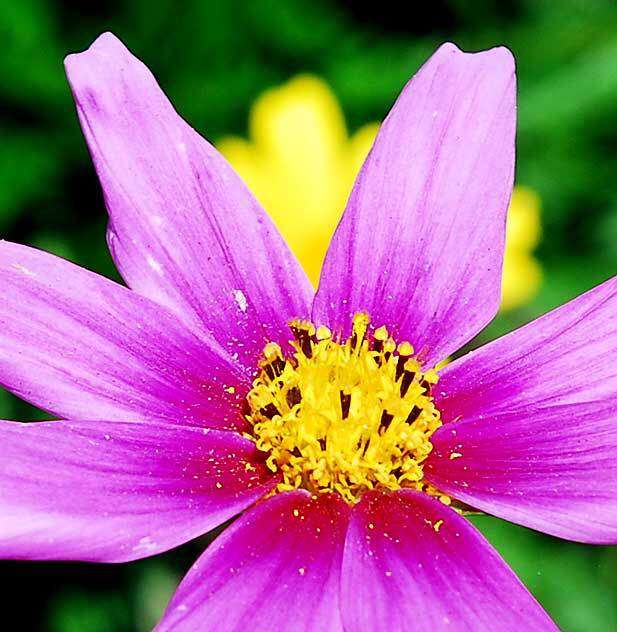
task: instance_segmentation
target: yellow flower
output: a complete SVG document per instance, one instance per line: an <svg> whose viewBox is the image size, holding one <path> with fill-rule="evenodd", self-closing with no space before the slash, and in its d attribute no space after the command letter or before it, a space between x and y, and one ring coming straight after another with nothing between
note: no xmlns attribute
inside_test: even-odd
<svg viewBox="0 0 617 632"><path fill-rule="evenodd" d="M501 308L506 310L514 308L526 303L534 296L539 288L542 277L542 270L539 263L532 253L541 238L540 205L540 198L536 192L526 187L518 186L514 189L507 220L506 243L502 284L502 299Z"/></svg>
<svg viewBox="0 0 617 632"><path fill-rule="evenodd" d="M328 243L343 210L356 175L372 144L379 127L378 123L366 124L349 138L342 112L334 95L326 83L317 77L301 75L280 86L266 91L257 99L250 112L249 129L250 141L235 137L223 138L217 146L240 174L272 217L316 286ZM541 267L531 253L540 239L540 203L537 194L527 188L515 187L508 219L503 285L502 308L510 309L526 302L537 292L541 279Z"/></svg>

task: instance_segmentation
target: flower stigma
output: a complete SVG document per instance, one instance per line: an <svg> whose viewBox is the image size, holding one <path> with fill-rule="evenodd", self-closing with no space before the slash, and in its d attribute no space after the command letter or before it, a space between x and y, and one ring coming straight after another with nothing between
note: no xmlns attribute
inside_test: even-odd
<svg viewBox="0 0 617 632"><path fill-rule="evenodd" d="M337 492L349 504L355 504L362 494L373 489L394 490L410 488L426 492L449 504L451 500L423 479L423 463L433 448L430 437L442 422L431 393L438 378L435 369L423 371L409 342L396 343L384 325L369 332L369 316L363 312L354 316L352 334L344 342L324 326L316 327L309 321L292 321L290 325L295 340L291 341L294 352L286 359L279 344L269 342L264 349L259 372L247 397L249 411L246 418L252 430L248 435L260 450L268 454L266 461L269 468L282 477L275 492L304 488L315 494Z"/></svg>

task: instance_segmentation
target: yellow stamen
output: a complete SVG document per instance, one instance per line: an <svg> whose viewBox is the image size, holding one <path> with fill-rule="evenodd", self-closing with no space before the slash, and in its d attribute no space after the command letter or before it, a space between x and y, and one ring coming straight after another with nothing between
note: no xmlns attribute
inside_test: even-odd
<svg viewBox="0 0 617 632"><path fill-rule="evenodd" d="M291 357L285 358L279 345L271 342L265 347L259 373L247 398L250 411L246 417L253 431L248 435L267 456L266 462L271 470L282 475L277 491L304 488L314 494L337 492L351 505L365 492L373 489L394 490L409 488L424 491L449 504L450 499L429 485L423 478L423 463L433 448L429 438L442 423L430 392L437 379L435 370L424 371L413 355L415 349L407 342L396 343L383 325L370 334L368 314L360 313L355 315L351 336L344 342L334 337L328 328L303 321L292 321L291 328L296 340L291 343L295 350Z"/></svg>

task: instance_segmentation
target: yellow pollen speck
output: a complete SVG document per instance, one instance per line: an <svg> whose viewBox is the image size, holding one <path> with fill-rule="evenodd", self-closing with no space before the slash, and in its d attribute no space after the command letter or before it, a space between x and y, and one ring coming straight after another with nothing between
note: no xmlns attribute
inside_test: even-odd
<svg viewBox="0 0 617 632"><path fill-rule="evenodd" d="M440 529L444 521L442 520L438 520L433 526L435 532L438 532Z"/></svg>
<svg viewBox="0 0 617 632"><path fill-rule="evenodd" d="M464 456L460 453L456 452L452 452L449 457L451 461L452 460Z"/></svg>
<svg viewBox="0 0 617 632"><path fill-rule="evenodd" d="M222 488L222 484L219 482L217 482L216 485L217 488L220 489Z"/></svg>
<svg viewBox="0 0 617 632"><path fill-rule="evenodd" d="M426 482L423 476L423 464L432 450L431 434L442 425L439 411L434 405L432 390L439 377L433 369L425 370L414 356L413 346L405 341L397 343L383 325L371 332L368 314L360 313L354 317L351 335L345 341L325 326L318 327L307 321L293 321L290 326L295 339L291 344L295 351L287 357L277 343L267 343L259 366L260 370L247 397L249 411L246 418L252 429L246 434L266 456L266 465L282 478L275 491L279 492L301 488L307 490L314 496L335 491L348 503L353 505L365 491L408 488L423 491L441 499L445 496Z"/></svg>
<svg viewBox="0 0 617 632"><path fill-rule="evenodd" d="M231 386L224 389L226 392L230 394L234 394L236 389L235 388L234 386Z"/></svg>
<svg viewBox="0 0 617 632"><path fill-rule="evenodd" d="M298 573L303 576L305 573L305 571L306 569L302 567L298 569Z"/></svg>
<svg viewBox="0 0 617 632"><path fill-rule="evenodd" d="M299 513L298 509L294 509L293 511L293 515L296 517L300 516L299 515Z"/></svg>
<svg viewBox="0 0 617 632"><path fill-rule="evenodd" d="M374 530L374 525L373 523L369 523L368 526L368 528L372 530L373 528Z"/></svg>

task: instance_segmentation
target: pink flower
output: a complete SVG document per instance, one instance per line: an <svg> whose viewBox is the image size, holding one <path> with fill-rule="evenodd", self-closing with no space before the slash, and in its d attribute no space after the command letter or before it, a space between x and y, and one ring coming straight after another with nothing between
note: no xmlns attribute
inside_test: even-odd
<svg viewBox="0 0 617 632"><path fill-rule="evenodd" d="M514 170L515 82L512 56L505 48L469 55L446 43L406 86L387 118L360 173L329 250L316 294L264 211L222 157L177 115L146 68L108 33L84 53L67 57L67 71L110 215L109 247L128 289L41 251L2 241L0 249L0 382L18 395L64 419L33 424L0 421L0 555L7 558L124 561L151 555L190 540L245 511L193 566L175 594L157 630L272 630L371 632L385 630L555 630L554 624L478 531L460 515L466 505L553 535L584 542L612 543L617 540L616 378L617 282L615 278L528 325L453 362L437 374L430 370L485 327L498 310L505 221ZM298 342L289 344L291 321Z"/></svg>

